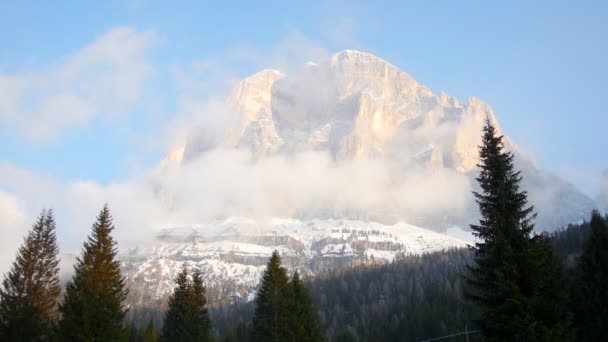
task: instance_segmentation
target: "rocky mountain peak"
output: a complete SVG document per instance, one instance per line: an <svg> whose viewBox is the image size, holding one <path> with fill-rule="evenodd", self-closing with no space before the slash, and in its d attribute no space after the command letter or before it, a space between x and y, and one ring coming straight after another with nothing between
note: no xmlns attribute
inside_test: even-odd
<svg viewBox="0 0 608 342"><path fill-rule="evenodd" d="M383 160L397 165L403 169L420 168L429 172L442 169L454 171L467 176L474 183L482 127L487 118L493 123L500 134L504 134L492 108L480 99L471 96L465 104L444 92L436 93L415 81L411 76L384 60L371 54L354 50L346 50L335 54L326 60L310 62L289 74L284 74L276 70L263 70L239 82L226 101L233 110L237 119L217 145L210 145L194 130L190 132L188 142L179 155L194 157L218 146L250 150L257 159L273 155L290 155L311 150L325 152L336 162L369 159ZM535 181L526 183L532 196L537 190L543 195L543 187L549 186L561 189L551 193L560 194L560 199L542 202L551 204L551 208L569 198L575 198L576 206L564 203L573 209L562 208L564 220L561 225L577 221L586 215L580 208L593 208L593 201L563 181L556 182L557 177L534 177L540 172L533 163L523 161L520 166ZM541 203L539 220L543 229L557 229L542 222L544 217L552 217L550 210L544 211ZM505 136L505 144L508 150L517 151L516 146ZM448 220L441 226L459 223Z"/></svg>

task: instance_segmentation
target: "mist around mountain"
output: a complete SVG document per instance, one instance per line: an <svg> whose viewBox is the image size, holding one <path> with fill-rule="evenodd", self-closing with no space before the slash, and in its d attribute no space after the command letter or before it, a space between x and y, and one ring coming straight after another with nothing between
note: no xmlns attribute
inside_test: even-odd
<svg viewBox="0 0 608 342"><path fill-rule="evenodd" d="M346 50L321 61L307 63L288 74L277 70L264 70L239 82L225 99L205 109L200 120L193 120L184 143L175 147L143 184L151 185L154 207L161 212L165 228L157 232L156 237L125 254L125 267L131 286L130 302L160 305L173 288L172 280L182 268L201 269L212 300L224 303L250 301L268 255L275 249L280 251L289 269L311 276L330 270L392 261L400 255L414 255L466 245L472 239L467 226L477 220L478 210L471 193L475 190L481 129L487 118L501 131L498 118L490 106L472 96L465 104L444 93L436 94L393 65L368 53ZM584 219L595 205L590 198L551 172L540 168L518 151L517 145L506 137L506 147L516 154L516 168L522 169L523 185L539 215L536 221L536 231L554 230Z"/></svg>
<svg viewBox="0 0 608 342"><path fill-rule="evenodd" d="M294 71L264 70L241 81L224 100L207 104L198 120L192 120L184 138L155 168L105 188L85 181L67 186L55 182L41 194L63 193L59 207L78 208L77 216L84 217L102 196L117 207L117 220L124 224L123 236L131 248L121 255L121 264L129 289L127 301L132 321L164 310L176 276L183 268L201 271L211 306L219 311L252 302L268 255L279 250L290 273L296 270L313 282L320 274L318 294L338 288L331 298L314 298L327 312L321 316L330 334L364 334L367 318L391 324L372 332L372 339L407 335L420 337L428 332L447 333L468 320L471 312L460 311L435 330L423 325L446 312L444 308L462 304L463 287L457 278L469 257L463 248L472 242L467 226L478 219L472 192L477 190L476 181L481 128L487 119L501 132L499 119L490 106L472 96L464 103L444 93L435 93L380 57L349 49L321 61L307 63ZM506 148L516 154L515 165L523 177L522 184L537 212L536 232L553 231L584 219L594 206L608 207L607 181L602 184L596 201L520 153L517 144L505 136ZM364 286L370 298L360 295L361 302L348 303L364 310L362 321L352 321L340 298L354 291L344 280L366 269L385 280L383 284L371 282ZM398 310L385 303L405 284L409 295L426 310L411 320L384 314ZM25 192L37 190L35 176L2 164L9 183L25 184ZM0 193L1 207L10 214L0 217L10 225L25 219L16 199ZM413 277L423 273L430 290L390 274L395 266ZM438 313L431 302L437 293L445 302ZM340 275L324 285L328 273ZM409 335L400 329L418 329ZM378 300L382 305L360 304ZM412 265L399 268L404 259ZM394 302L407 303L401 296ZM438 272L441 284L435 283ZM345 321L350 327L340 328ZM330 312L337 313L333 321Z"/></svg>
<svg viewBox="0 0 608 342"><path fill-rule="evenodd" d="M254 216L305 218L338 218L366 220L390 224L401 221L439 231L455 226L466 227L477 218L471 191L475 188L481 126L488 117L501 133L498 117L489 105L473 96L464 103L442 92L435 93L383 59L364 52L346 50L335 54L324 60L307 63L287 74L277 70L263 70L239 82L221 105L216 105L200 121L192 123L184 142L173 149L164 161L158 186L168 204L177 209L189 205L183 188L188 186L187 196L198 190L223 203L215 207L208 199L203 214L211 217ZM553 230L584 218L596 204L592 199L548 170L544 170L519 152L517 144L506 137L506 144L517 156L517 167L522 170L525 188L538 212L537 231ZM174 179L189 179L193 172L199 172L197 185L183 185Z"/></svg>

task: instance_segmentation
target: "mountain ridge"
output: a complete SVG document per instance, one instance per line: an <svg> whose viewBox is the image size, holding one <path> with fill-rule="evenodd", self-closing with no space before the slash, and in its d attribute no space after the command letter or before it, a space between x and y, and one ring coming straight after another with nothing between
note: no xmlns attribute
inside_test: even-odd
<svg viewBox="0 0 608 342"><path fill-rule="evenodd" d="M470 96L465 104L443 92L436 94L393 65L374 55L346 49L324 61L308 63L290 74L268 68L239 82L225 100L230 123L211 136L194 124L186 142L168 153L161 165L162 171L181 179L180 169L186 170L187 182L176 188L169 182L156 184L158 193L168 198L169 207L177 209L184 203L200 211L210 204L223 209L207 220L187 222L162 231L154 245L131 251L124 259L124 266L131 289L129 302L133 304L163 301L172 288L175 275L184 266L201 270L213 302L250 301L271 250L278 249L290 271L297 269L305 275L313 275L319 271L368 263L389 262L402 253L414 254L465 246L467 242L446 235L441 232L463 233L461 229L478 220L477 208L471 192L477 189L476 178L481 129L488 118L503 133L493 109L480 99ZM537 231L554 230L585 218L595 203L581 192L551 172L539 168L518 151L517 146L505 135L505 147L516 154L516 167L522 171L524 189L538 212ZM214 203L190 203L195 191L214 191L210 198ZM212 179L200 188L189 182L201 181L201 171L221 162L221 167L206 175ZM254 215L259 202L264 202L264 214L273 218L243 216L243 212ZM240 176L245 179L216 178L217 172ZM185 189L188 196L175 199L173 192ZM238 196L243 192L252 192L244 199Z"/></svg>
<svg viewBox="0 0 608 342"><path fill-rule="evenodd" d="M186 143L169 152L166 159L178 164L185 163L215 148L233 148L249 150L257 160L280 154L287 156L311 150L325 152L337 163L360 159L383 160L402 170L425 169L419 172L431 174L441 169L465 176L473 188L482 126L487 118L496 126L499 133L504 135L493 109L478 97L470 96L465 104L443 92L436 94L387 61L372 54L355 50L345 50L332 55L326 60L306 64L289 74L273 69L265 69L240 81L226 100L235 115L235 121L216 142L209 142L207 136L191 129ZM527 181L528 192L536 199L544 199L538 206L540 230L553 230L584 218L595 204L590 198L548 171L539 168L519 153L516 145L505 135L505 148L516 153L522 171L531 178L542 180L541 185ZM422 226L443 229L452 225L465 226L476 218L474 214L465 218L441 223L430 220L410 222ZM543 197L547 186L557 189L551 192L567 199L573 198L579 203L571 211L569 201L558 198L546 202ZM556 204L544 207L545 203L565 204L560 213L563 218L558 221L548 218L555 210ZM467 210L474 211L474 203L469 203ZM544 180L538 174L552 175ZM411 221L407 215L398 219Z"/></svg>

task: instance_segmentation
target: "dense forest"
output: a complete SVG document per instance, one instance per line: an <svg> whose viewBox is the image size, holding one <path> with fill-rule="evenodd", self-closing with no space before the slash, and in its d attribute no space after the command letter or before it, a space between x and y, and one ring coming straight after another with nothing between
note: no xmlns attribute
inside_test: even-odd
<svg viewBox="0 0 608 342"><path fill-rule="evenodd" d="M476 329L475 321L478 314L475 306L465 298L465 283L463 277L473 259L473 251L469 249L455 249L447 251L431 253L419 256L404 256L389 264L364 266L334 271L305 280L305 284L311 291L314 303L319 313L320 321L328 340L337 341L418 341ZM254 307L253 303L242 303L210 310L217 335L229 340L246 341ZM575 275L574 261L581 253L590 231L589 222L571 225L550 235L551 241L561 260L568 264L567 273L571 278ZM466 336L462 335L450 341L466 341ZM475 334L469 334L469 339L474 342Z"/></svg>
<svg viewBox="0 0 608 342"><path fill-rule="evenodd" d="M55 220L52 210L43 211L30 230L0 288L0 341L7 341L312 341L512 341L608 341L608 235L608 218L594 209L588 222L571 226L552 234L534 234L535 209L527 203L527 194L519 188L520 173L514 169L512 153L503 151L502 136L497 136L493 126L487 121L480 151L479 193L474 192L482 218L470 227L477 238L471 247L420 255L400 255L392 263L368 265L333 271L302 280L297 272L289 274L276 250L270 257L253 302L209 307L201 273L184 268L175 281L176 285L164 311L130 311L124 302L128 294L117 253L117 243L113 238L114 223L107 205L103 207L93 224L74 267L74 274L62 291L58 275L58 246L55 234Z"/></svg>

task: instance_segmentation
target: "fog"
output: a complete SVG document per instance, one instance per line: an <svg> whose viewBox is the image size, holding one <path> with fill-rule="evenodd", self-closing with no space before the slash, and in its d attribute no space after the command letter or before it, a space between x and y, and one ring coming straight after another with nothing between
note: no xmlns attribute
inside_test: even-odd
<svg viewBox="0 0 608 342"><path fill-rule="evenodd" d="M375 221L388 224L400 221L441 230L455 224L466 227L478 213L471 193L475 185L472 173L457 172L453 166L439 167L417 160L419 154L432 142L433 147L444 152L462 148L475 155L480 138L480 118L485 118L490 107L477 100L470 116L457 123L431 120L412 127L386 145L385 158L375 158L371 155L339 159L331 148L295 148L279 153L258 154L230 140L244 120L238 109L226 103L238 79L228 66L216 61L199 61L187 67L176 68L174 77L179 94L175 112L149 136L142 139L155 148L168 151L175 146L188 146L184 162L165 160L133 172L128 177L103 185L93 180L60 180L51 175L31 171L0 160L0 225L3 237L0 241L0 272L7 271L14 254L37 215L44 208L54 208L61 253L78 254L100 209L107 203L115 220L115 235L121 250L150 243L159 231L167 227L186 226L238 216L262 221L275 217L308 219L313 218L344 218ZM274 66L295 77L297 106L281 107L278 131L287 132L294 123L311 119L310 129L332 112L337 100L329 96L320 101L319 97L333 88L328 84L319 85L319 80L330 81L331 75L300 74L303 61L327 58L330 54L301 35L293 34L265 54L243 48L234 53L255 62L260 68ZM531 182L532 200L560 210L560 206L547 197L547 184L534 190ZM216 71L211 81L200 83L197 72L210 66ZM212 97L201 94L219 84L222 90L214 89ZM376 124L373 120L357 122L361 126ZM383 123L381 129L396 129ZM562 185L551 192L558 194ZM149 65L144 57L141 63ZM605 186L602 194L608 193Z"/></svg>

